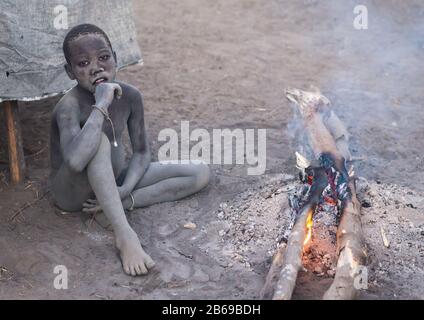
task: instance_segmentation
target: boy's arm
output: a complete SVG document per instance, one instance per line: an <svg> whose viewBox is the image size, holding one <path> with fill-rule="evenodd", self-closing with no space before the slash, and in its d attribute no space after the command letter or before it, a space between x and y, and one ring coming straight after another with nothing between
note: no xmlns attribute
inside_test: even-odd
<svg viewBox="0 0 424 320"><path fill-rule="evenodd" d="M151 161L151 155L147 137L145 128L143 103L141 94L138 90L134 92L134 96L131 107L131 113L128 122L128 130L133 150L133 154L129 164L125 179L121 187L119 188L121 199L126 198L133 190L145 173Z"/></svg>
<svg viewBox="0 0 424 320"><path fill-rule="evenodd" d="M60 142L64 160L72 171L78 172L82 172L97 151L101 140L104 117L103 113L97 109L93 109L90 115L82 128L80 127L79 114L79 103L75 96L63 101L57 112L56 117L60 134ZM120 98L122 94L122 89L117 83L102 83L96 86L94 97L96 105L99 109L107 110L115 97Z"/></svg>
<svg viewBox="0 0 424 320"><path fill-rule="evenodd" d="M82 128L80 127L78 111L79 107L75 105L67 105L65 104L60 107L56 114L56 119L58 124L60 135L60 144L65 163L67 164L72 171L78 172L82 172L94 155L97 150L101 140L102 128L104 120L104 116L99 111L93 111Z"/></svg>

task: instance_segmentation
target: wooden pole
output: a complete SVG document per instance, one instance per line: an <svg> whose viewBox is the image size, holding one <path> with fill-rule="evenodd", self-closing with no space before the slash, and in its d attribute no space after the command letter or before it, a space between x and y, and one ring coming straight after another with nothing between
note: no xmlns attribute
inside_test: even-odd
<svg viewBox="0 0 424 320"><path fill-rule="evenodd" d="M308 204L300 212L298 219L291 232L288 241L286 250L282 259L282 265L278 281L274 293L273 300L290 300L296 283L298 272L302 265L302 258L304 242L306 234L306 222L309 214L311 216L314 209L314 205Z"/></svg>
<svg viewBox="0 0 424 320"><path fill-rule="evenodd" d="M10 171L11 181L14 184L18 184L23 182L25 169L25 161L24 157L22 139L20 127L19 114L18 104L17 101L6 101L2 104L4 104L8 140L9 160Z"/></svg>
<svg viewBox="0 0 424 320"><path fill-rule="evenodd" d="M260 293L260 299L262 300L266 299L267 300L271 299L274 295L276 284L279 280L281 271L283 264L283 260L286 244L287 243L281 242L278 246L276 251L273 257L270 269L266 278L265 284Z"/></svg>
<svg viewBox="0 0 424 320"><path fill-rule="evenodd" d="M343 211L341 220L337 232L338 260L335 278L332 284L323 297L324 300L351 300L357 298L359 288L354 284L359 282L354 280L359 277L360 268L364 266L366 258L366 251L364 241L362 234L362 228L360 218L360 210L361 206L356 196L356 190L355 181L352 179L349 183L349 187L353 196L347 201Z"/></svg>

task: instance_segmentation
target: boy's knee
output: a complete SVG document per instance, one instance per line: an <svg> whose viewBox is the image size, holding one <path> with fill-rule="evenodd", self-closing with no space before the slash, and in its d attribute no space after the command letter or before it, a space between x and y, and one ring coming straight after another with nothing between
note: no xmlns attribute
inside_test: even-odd
<svg viewBox="0 0 424 320"><path fill-rule="evenodd" d="M101 137L101 141L99 146L99 150L106 151L110 151L111 147L109 139L105 134L105 133L102 132Z"/></svg>
<svg viewBox="0 0 424 320"><path fill-rule="evenodd" d="M101 134L101 144L108 144L106 145L110 146L110 142L109 139L103 131Z"/></svg>
<svg viewBox="0 0 424 320"><path fill-rule="evenodd" d="M74 173L81 173L86 169L90 162L92 162L99 155L110 155L111 151L111 148L109 140L107 136L103 133L102 132L100 143L96 152L91 159L90 159L88 163L82 161L80 156L76 153L66 159L65 160L66 165L69 170Z"/></svg>
<svg viewBox="0 0 424 320"><path fill-rule="evenodd" d="M196 190L200 190L207 186L210 180L211 172L210 168L209 167L206 163L200 163L195 165L196 167Z"/></svg>

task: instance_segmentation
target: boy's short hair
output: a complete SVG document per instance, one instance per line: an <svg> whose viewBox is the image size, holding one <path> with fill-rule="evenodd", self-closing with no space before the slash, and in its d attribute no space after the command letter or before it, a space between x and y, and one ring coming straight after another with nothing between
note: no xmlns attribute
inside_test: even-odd
<svg viewBox="0 0 424 320"><path fill-rule="evenodd" d="M106 33L100 28L92 24L81 24L72 28L67 34L63 42L63 52L66 60L69 65L70 63L70 52L69 43L81 35L92 34L98 34L103 36L107 42L111 49L113 51L111 43Z"/></svg>

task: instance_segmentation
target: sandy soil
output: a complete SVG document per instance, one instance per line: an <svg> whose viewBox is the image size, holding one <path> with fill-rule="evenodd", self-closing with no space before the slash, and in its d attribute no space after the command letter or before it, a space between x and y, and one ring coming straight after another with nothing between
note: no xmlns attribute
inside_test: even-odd
<svg viewBox="0 0 424 320"><path fill-rule="evenodd" d="M24 146L27 157L28 180L22 187L7 186L7 155L2 127L0 155L0 298L37 299L246 299L257 298L265 280L276 239L287 222L287 191L294 186L296 145L288 127L294 113L282 92L289 86L306 88L313 83L331 100L337 113L348 126L353 138L352 147L353 154L368 157L357 166L358 176L362 175L360 197L363 202L363 224L369 250L369 288L360 295L364 299L423 299L424 173L422 120L424 115L420 65L424 52L423 22L424 6L417 1L374 0L364 1L369 10L369 30L359 31L352 28L354 1L322 1L184 0L163 2L144 0L135 2L135 18L145 65L131 67L119 73L119 78L140 88L144 94L148 131L155 161L160 144L157 140L159 131L165 128L180 129L180 121L189 120L191 129L200 128L262 128L267 129L267 170L263 176L247 176L247 166L212 165L214 175L210 185L197 195L175 203L160 204L132 213L129 218L147 250L157 262L156 270L147 276L135 278L124 275L113 244L112 233L101 226L101 222L78 214L64 214L52 208L49 195L33 203L47 191L49 118L56 99L21 105ZM294 297L298 299L319 299L332 278L311 272L300 274ZM69 290L56 290L53 286L55 265L65 265L69 271ZM384 228L391 246L387 249L381 241L380 226ZM28 203L32 205L12 219L16 212ZM194 230L183 227L188 221L197 224Z"/></svg>

